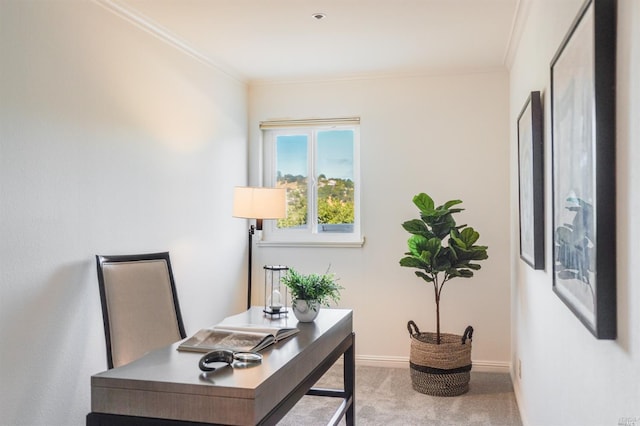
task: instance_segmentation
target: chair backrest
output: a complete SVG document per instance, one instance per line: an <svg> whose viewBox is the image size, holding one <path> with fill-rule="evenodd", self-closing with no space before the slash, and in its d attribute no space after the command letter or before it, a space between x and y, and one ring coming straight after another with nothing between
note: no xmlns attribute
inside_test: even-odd
<svg viewBox="0 0 640 426"><path fill-rule="evenodd" d="M106 342L108 369L128 363L140 357L149 351L178 341L186 337L180 310L168 252L134 255L96 256L98 277Z"/></svg>

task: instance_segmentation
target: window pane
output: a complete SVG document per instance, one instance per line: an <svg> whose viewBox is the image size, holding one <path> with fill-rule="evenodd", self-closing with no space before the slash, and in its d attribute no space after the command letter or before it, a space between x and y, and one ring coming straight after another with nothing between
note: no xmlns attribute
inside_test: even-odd
<svg viewBox="0 0 640 426"><path fill-rule="evenodd" d="M276 143L276 187L282 187L286 188L287 196L287 218L277 220L277 228L304 228L307 224L307 213L308 197L307 193L308 167L308 139L307 135L288 135L284 136L277 136Z"/></svg>
<svg viewBox="0 0 640 426"><path fill-rule="evenodd" d="M317 139L318 227L318 232L344 232L349 233L353 232L354 216L354 132L350 130L332 130L328 131L318 131Z"/></svg>

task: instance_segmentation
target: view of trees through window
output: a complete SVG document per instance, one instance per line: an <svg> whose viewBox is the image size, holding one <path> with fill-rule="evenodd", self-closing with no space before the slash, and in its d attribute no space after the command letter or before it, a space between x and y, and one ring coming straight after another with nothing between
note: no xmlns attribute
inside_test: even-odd
<svg viewBox="0 0 640 426"><path fill-rule="evenodd" d="M318 224L343 224L353 224L354 218L354 183L351 179L329 178L321 174L318 178ZM287 189L287 218L278 220L278 227L284 228L307 226L308 199L307 195L308 189L306 177L299 175L293 176L289 174L284 176L279 174L277 181L277 187L283 187ZM325 227L324 231L338 232L341 228L335 227Z"/></svg>
<svg viewBox="0 0 640 426"><path fill-rule="evenodd" d="M354 220L353 141L353 130L326 130L310 135L278 135L276 145L276 157L277 167L276 186L287 188L287 218L278 220L277 227L282 228L300 228L310 226L308 217L310 191L316 191L310 195L315 196L318 232L352 232ZM311 174L317 176L315 186L310 184L307 170L311 166ZM315 161L309 162L308 156L310 151L315 153Z"/></svg>

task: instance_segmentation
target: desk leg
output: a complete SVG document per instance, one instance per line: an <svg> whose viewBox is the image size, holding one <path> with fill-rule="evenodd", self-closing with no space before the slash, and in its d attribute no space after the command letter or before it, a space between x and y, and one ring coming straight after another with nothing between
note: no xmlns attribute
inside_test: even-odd
<svg viewBox="0 0 640 426"><path fill-rule="evenodd" d="M343 359L343 390L316 388L309 388L306 394L310 395L326 397L338 397L343 401L327 424L329 426L335 426L339 425L342 418L344 418L347 426L355 426L355 333L351 333L341 344L334 354L337 352L337 357L330 356L319 370L319 374L310 379L314 384L341 356Z"/></svg>
<svg viewBox="0 0 640 426"><path fill-rule="evenodd" d="M352 344L348 350L344 354L344 359L343 376L345 391L347 398L351 397L351 403L346 412L345 416L346 426L355 426L355 333L352 333Z"/></svg>

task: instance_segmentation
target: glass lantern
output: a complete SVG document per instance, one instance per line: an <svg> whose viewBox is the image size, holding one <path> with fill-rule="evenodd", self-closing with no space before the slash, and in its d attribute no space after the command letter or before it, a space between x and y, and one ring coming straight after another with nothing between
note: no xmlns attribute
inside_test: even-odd
<svg viewBox="0 0 640 426"><path fill-rule="evenodd" d="M281 283L281 277L290 269L286 266L280 265L264 265L265 277L264 289L265 299L265 306L263 312L272 317L277 314L279 316L288 314L287 306L288 290L286 286Z"/></svg>

